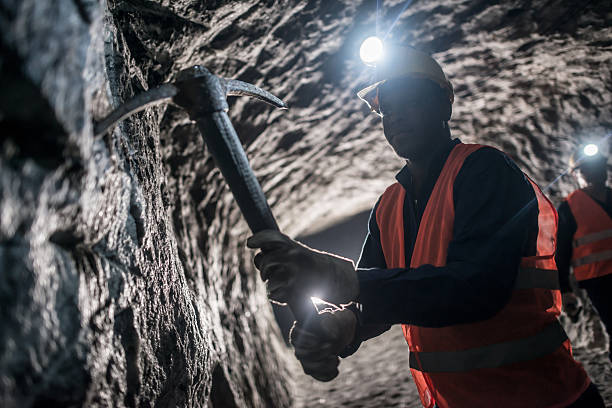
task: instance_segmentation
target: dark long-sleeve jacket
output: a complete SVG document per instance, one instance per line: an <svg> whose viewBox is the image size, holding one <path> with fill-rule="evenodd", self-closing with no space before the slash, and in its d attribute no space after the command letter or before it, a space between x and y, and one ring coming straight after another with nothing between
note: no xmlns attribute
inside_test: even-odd
<svg viewBox="0 0 612 408"><path fill-rule="evenodd" d="M556 262L559 273L559 278L561 290L563 292L571 291L569 280L570 268L573 248L572 244L574 235L577 229L577 224L567 201L563 201L558 208L559 221L557 239L557 249L555 257ZM606 203L593 198L593 200L601 206L611 218L612 216L612 191L608 187ZM585 282L578 282L579 287L585 287ZM586 283L587 286L593 283Z"/></svg>
<svg viewBox="0 0 612 408"><path fill-rule="evenodd" d="M493 316L503 308L511 296L521 257L535 255L536 247L538 210L534 192L524 175L506 155L494 148L481 148L467 157L455 180L453 195L455 211L453 236L448 248L446 267L423 265L417 268L387 268L382 250L379 230L375 216L378 204L373 208L370 218L368 232L362 251L357 270L360 287L359 301L363 306L360 326L350 353L356 349L361 341L379 334L394 324L405 323L428 327L438 327L484 320ZM436 181L451 150L460 140L455 140L436 153L427 177L420 192L415 193L409 168L405 167L396 177L406 191L404 206L404 226L406 265L409 265L415 243L420 221Z"/></svg>

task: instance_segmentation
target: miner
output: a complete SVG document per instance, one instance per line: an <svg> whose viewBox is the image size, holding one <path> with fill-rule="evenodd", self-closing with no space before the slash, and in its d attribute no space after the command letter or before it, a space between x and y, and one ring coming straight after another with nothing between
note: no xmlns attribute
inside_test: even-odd
<svg viewBox="0 0 612 408"><path fill-rule="evenodd" d="M556 261L559 272L564 304L573 309L578 301L569 284L569 271L571 265L578 286L586 291L591 302L598 313L612 341L612 190L606 186L607 176L607 158L599 152L597 145L589 144L578 150L573 157L572 166L579 182L587 187L576 190L565 199L558 208L559 222ZM609 351L609 356L612 361L612 342Z"/></svg>
<svg viewBox="0 0 612 408"><path fill-rule="evenodd" d="M323 381L336 376L339 357L349 356L364 341L389 329L391 325L401 324L409 349L410 369L424 407L456 408L493 407L604 407L602 399L580 364L573 359L569 340L557 319L562 305L554 259L556 226L555 209L539 189L505 154L495 148L452 140L449 125L454 97L453 88L438 63L428 55L408 47L395 46L385 50L386 62L378 64L376 81L357 94L381 117L385 139L406 164L376 203L370 215L368 232L356 270L350 261L309 248L277 232L263 231L250 238L247 246L261 249L254 261L267 285L271 300L283 302L291 298L317 296L340 307L327 308L313 318L317 322L296 322L290 337L305 373Z"/></svg>

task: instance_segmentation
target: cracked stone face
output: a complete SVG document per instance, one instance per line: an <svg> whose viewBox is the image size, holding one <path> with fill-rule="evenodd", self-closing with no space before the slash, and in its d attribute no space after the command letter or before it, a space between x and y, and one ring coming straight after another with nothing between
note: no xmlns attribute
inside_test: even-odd
<svg viewBox="0 0 612 408"><path fill-rule="evenodd" d="M313 385L298 374L292 352L285 347L245 243L249 232L195 125L179 107L162 103L136 114L97 138L92 125L133 95L174 80L179 71L199 63L220 76L252 83L281 97L291 108L284 112L247 98L230 98L229 114L282 230L292 236L307 234L371 207L402 165L385 141L379 121L355 95L373 74L359 59L359 43L376 32L376 1L326 1L72 0L0 0L0 273L0 406L313 406L322 399L331 405L358 400L357 382L366 394L373 389L349 374L333 385ZM555 203L578 186L570 175L548 185L567 169L569 156L580 142L608 136L612 130L612 4L608 1L577 2L554 0L492 2L481 0L413 0L404 11L405 1L383 1L377 28L391 41L406 43L433 54L445 70L456 92L451 123L452 136L501 148L544 188ZM597 357L587 350L602 346L600 324L591 312L569 332L588 366ZM407 373L389 365L376 378L401 380L404 392ZM406 400L385 391L369 401L404 404ZM342 363L357 375L368 368L357 363Z"/></svg>

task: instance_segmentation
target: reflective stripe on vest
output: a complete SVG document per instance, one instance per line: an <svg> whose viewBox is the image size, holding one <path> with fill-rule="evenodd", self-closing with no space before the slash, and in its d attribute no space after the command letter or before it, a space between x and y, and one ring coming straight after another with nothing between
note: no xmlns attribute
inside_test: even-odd
<svg viewBox="0 0 612 408"><path fill-rule="evenodd" d="M573 267L576 267L589 264L596 262L608 260L612 259L612 249L588 255L580 258L574 259L571 263Z"/></svg>
<svg viewBox="0 0 612 408"><path fill-rule="evenodd" d="M574 248L590 243L612 237L612 229L608 229L610 230L605 230L589 234L576 239L573 242L573 246Z"/></svg>
<svg viewBox="0 0 612 408"><path fill-rule="evenodd" d="M612 218L598 203L583 190L576 190L566 199L576 223L576 229L574 236L571 263L577 281L581 281L601 277L612 273Z"/></svg>
<svg viewBox="0 0 612 408"><path fill-rule="evenodd" d="M557 320L544 329L532 336L513 341L494 344L466 350L446 352L411 352L409 356L409 362L412 369L424 372L462 372L477 369L498 367L519 362L532 360L551 353L558 349L568 338L563 328Z"/></svg>

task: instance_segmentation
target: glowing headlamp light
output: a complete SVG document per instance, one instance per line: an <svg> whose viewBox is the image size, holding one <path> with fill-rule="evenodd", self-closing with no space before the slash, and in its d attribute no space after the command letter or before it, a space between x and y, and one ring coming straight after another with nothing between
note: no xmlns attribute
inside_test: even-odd
<svg viewBox="0 0 612 408"><path fill-rule="evenodd" d="M597 154L599 149L598 150L598 145L590 143L592 144L588 144L584 147L583 152L585 156L593 156Z"/></svg>
<svg viewBox="0 0 612 408"><path fill-rule="evenodd" d="M375 36L372 36L363 41L360 48L360 57L363 62L367 65L374 65L382 59L383 55L383 43L381 39Z"/></svg>

